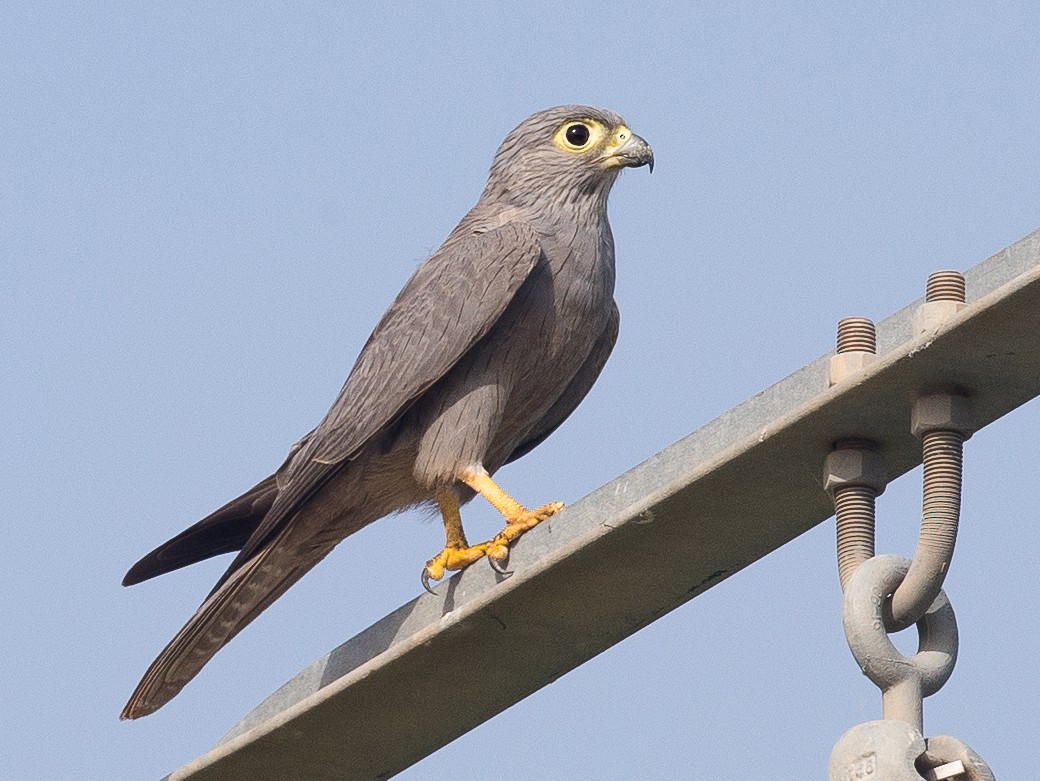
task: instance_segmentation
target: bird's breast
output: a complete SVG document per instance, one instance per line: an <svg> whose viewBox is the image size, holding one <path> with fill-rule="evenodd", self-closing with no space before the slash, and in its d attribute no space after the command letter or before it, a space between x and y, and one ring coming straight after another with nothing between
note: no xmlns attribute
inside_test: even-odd
<svg viewBox="0 0 1040 781"><path fill-rule="evenodd" d="M493 471L520 445L538 433L549 412L592 353L611 316L614 275L612 248L599 233L571 231L539 236L543 254L493 327L440 381L427 392L411 412L418 438L415 474L420 483L434 485L472 463L483 463Z"/></svg>

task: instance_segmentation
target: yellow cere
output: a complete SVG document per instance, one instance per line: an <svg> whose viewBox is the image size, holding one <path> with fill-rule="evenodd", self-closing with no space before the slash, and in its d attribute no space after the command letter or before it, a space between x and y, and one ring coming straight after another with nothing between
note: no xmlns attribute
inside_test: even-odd
<svg viewBox="0 0 1040 781"><path fill-rule="evenodd" d="M614 131L611 138L604 147L604 154L612 154L626 144L632 136L632 132L624 125L620 125Z"/></svg>
<svg viewBox="0 0 1040 781"><path fill-rule="evenodd" d="M633 137L632 131L624 125L619 125L613 132L608 140L604 144L603 151L601 158L607 167L612 167L619 166L623 164L619 159L613 156Z"/></svg>

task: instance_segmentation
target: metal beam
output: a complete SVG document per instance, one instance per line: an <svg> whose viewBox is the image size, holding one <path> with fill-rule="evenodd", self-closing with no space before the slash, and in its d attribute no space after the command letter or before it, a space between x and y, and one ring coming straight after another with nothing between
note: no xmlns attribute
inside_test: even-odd
<svg viewBox="0 0 1040 781"><path fill-rule="evenodd" d="M524 537L511 554L512 577L500 578L487 567L474 567L395 611L304 670L253 711L214 749L167 777L171 781L232 781L265 777L292 779L386 779L831 516L832 504L819 483L823 459L836 439L858 435L880 442L891 480L921 463L920 446L909 430L910 402L919 391L955 385L972 395L979 424L985 426L1040 393L1040 230L966 272L969 306L930 334L914 339L910 322L917 301L878 324L878 361L839 385L828 388L828 356L821 357L580 500ZM428 720L428 704L451 686L454 708ZM513 671L496 687L487 686L485 673L492 665Z"/></svg>

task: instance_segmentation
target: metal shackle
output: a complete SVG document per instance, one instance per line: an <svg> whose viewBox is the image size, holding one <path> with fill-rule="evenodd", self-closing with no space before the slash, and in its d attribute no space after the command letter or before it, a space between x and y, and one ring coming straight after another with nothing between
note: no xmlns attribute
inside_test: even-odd
<svg viewBox="0 0 1040 781"><path fill-rule="evenodd" d="M918 767L929 769L924 778L946 779L950 777L954 781L995 781L995 777L988 765L976 752L959 739L949 736L942 735L926 739L926 752L917 762Z"/></svg>
<svg viewBox="0 0 1040 781"><path fill-rule="evenodd" d="M834 746L828 764L828 781L849 781L853 779L877 779L881 781L923 781L923 776L917 771L916 762L925 751L926 743L920 732L901 721L880 720L860 724L847 731Z"/></svg>
<svg viewBox="0 0 1040 781"><path fill-rule="evenodd" d="M956 619L945 593L941 591L917 625L919 634L918 653L909 657L903 655L890 640L884 620L886 602L905 577L911 563L909 559L892 555L881 555L868 560L860 565L849 580L844 596L843 623L848 644L863 673L883 691L883 717L902 720L922 731L922 698L937 692L950 677L956 661L958 642Z"/></svg>

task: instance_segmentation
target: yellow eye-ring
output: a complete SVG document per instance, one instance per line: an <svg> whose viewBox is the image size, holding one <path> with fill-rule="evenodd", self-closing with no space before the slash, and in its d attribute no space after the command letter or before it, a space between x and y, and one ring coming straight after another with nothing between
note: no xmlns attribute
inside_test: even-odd
<svg viewBox="0 0 1040 781"><path fill-rule="evenodd" d="M569 120L561 125L556 132L553 139L556 146L565 151L573 153L583 152L597 145L606 136L606 129L602 124L594 120L586 119Z"/></svg>

